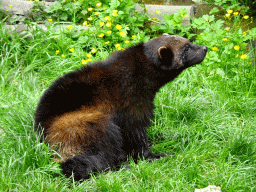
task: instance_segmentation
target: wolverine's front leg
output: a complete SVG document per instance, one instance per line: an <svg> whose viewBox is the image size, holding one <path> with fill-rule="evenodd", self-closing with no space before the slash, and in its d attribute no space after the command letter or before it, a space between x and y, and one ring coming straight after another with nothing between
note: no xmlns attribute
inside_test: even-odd
<svg viewBox="0 0 256 192"><path fill-rule="evenodd" d="M174 155L174 153L164 153L158 154L154 153L149 150L149 146L148 137L147 137L145 128L141 127L137 128L134 128L132 132L130 130L130 133L127 140L127 135L125 140L126 142L126 143L123 147L124 150L133 157L134 161L137 162L137 160L141 159L145 159L151 161L158 159L161 157L165 157L167 155ZM131 138L133 139L128 139Z"/></svg>

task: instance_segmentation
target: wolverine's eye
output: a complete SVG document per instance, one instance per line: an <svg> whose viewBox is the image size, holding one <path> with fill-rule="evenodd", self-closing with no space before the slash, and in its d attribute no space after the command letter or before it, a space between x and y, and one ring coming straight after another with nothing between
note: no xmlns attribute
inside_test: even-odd
<svg viewBox="0 0 256 192"><path fill-rule="evenodd" d="M190 49L188 48L190 47L186 46L184 51L186 52Z"/></svg>

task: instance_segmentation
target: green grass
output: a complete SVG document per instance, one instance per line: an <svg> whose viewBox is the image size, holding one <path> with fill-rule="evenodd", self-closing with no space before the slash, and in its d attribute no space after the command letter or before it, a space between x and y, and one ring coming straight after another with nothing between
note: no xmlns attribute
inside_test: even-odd
<svg viewBox="0 0 256 192"><path fill-rule="evenodd" d="M0 136L0 191L98 191L192 191L196 188L203 188L209 185L221 186L222 191L256 191L256 102L256 77L254 69L249 65L242 65L239 58L233 60L233 65L237 65L238 72L234 75L226 78L216 73L209 75L208 66L205 62L183 72L175 81L171 82L162 88L155 99L155 114L152 120L152 126L148 128L148 134L152 144L151 150L155 152L174 152L175 156L169 156L152 162L142 161L135 165L131 159L127 164L131 165L131 170L103 173L81 183L65 178L62 174L58 163L52 161L51 156L54 152L37 140L33 128L34 111L41 95L56 78L81 66L81 60L84 54L82 48L77 44L69 39L61 40L53 40L56 34L50 30L46 33L32 30L32 41L27 41L10 33L1 23L0 38L0 128L2 132ZM105 59L109 52L102 47L94 60ZM54 53L58 49L66 53L65 59ZM69 47L76 47L75 53L68 53ZM228 61L222 60L223 66Z"/></svg>

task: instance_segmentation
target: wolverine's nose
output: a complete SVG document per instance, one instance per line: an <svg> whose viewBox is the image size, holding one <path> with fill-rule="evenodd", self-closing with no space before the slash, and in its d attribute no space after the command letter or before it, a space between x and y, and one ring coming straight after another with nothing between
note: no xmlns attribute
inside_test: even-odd
<svg viewBox="0 0 256 192"><path fill-rule="evenodd" d="M207 51L207 47L205 46L204 45L203 49L206 53Z"/></svg>

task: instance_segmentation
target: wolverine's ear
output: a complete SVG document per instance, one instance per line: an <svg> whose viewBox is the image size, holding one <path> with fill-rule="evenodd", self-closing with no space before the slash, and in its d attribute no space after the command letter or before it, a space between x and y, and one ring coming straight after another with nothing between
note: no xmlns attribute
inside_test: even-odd
<svg viewBox="0 0 256 192"><path fill-rule="evenodd" d="M168 49L164 46L163 46L159 48L158 51L158 56L162 59L163 58L162 55L164 54L162 54L164 50Z"/></svg>
<svg viewBox="0 0 256 192"><path fill-rule="evenodd" d="M164 46L163 46L159 48L158 51L158 55L161 59L165 59L170 58L172 57L172 53L171 50Z"/></svg>

